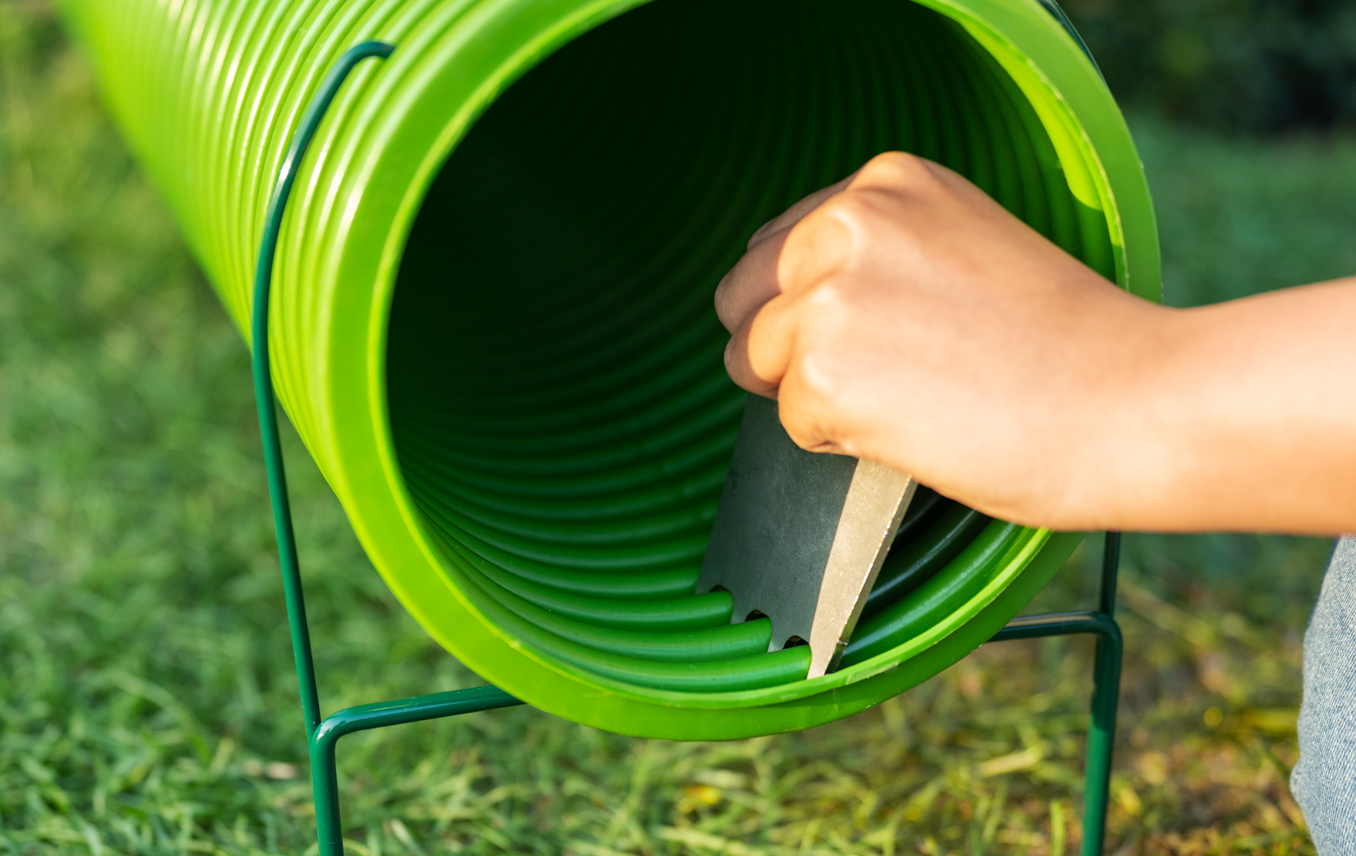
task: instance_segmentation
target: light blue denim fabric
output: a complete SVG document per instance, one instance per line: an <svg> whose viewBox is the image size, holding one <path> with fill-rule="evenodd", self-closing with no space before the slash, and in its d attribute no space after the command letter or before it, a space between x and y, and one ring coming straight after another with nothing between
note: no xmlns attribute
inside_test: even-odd
<svg viewBox="0 0 1356 856"><path fill-rule="evenodd" d="M1291 789L1304 814L1319 856L1356 856L1356 538L1346 537L1337 541L1305 639L1303 665L1303 699L1298 725L1300 759L1291 776Z"/></svg>

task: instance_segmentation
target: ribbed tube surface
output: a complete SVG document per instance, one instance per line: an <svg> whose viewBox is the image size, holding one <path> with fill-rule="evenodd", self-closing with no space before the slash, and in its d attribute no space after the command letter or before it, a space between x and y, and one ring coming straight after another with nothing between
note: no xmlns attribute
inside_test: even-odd
<svg viewBox="0 0 1356 856"><path fill-rule="evenodd" d="M930 676L981 642L1035 594L1077 540L1013 526L920 491L837 674L806 682L807 648L768 653L767 620L731 624L728 594L692 594L744 398L725 376L711 291L759 224L883 150L905 149L949 165L1092 268L1146 296L1157 297L1157 246L1147 194L1124 124L1089 61L1035 0L908 3L897 0L657 0L653 2L275 2L158 4L149 0L69 0L66 15L92 56L116 113L218 290L247 335L249 272L277 162L315 84L345 47L371 37L397 45L390 59L360 68L338 96L297 181L275 266L271 343L280 400L335 489L373 560L402 601L439 641L487 678L537 706L616 731L670 737L730 737L796 728L846 715Z"/></svg>

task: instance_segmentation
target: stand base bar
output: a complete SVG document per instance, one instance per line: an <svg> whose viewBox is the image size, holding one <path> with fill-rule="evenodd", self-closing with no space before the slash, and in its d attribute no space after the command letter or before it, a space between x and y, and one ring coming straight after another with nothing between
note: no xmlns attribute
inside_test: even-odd
<svg viewBox="0 0 1356 856"><path fill-rule="evenodd" d="M369 704L341 710L324 719L312 737L312 743L335 742L341 736L359 731L518 705L522 702L494 686L483 686L473 688Z"/></svg>
<svg viewBox="0 0 1356 856"><path fill-rule="evenodd" d="M364 705L342 710L325 718L311 734L309 747L320 856L343 856L342 828L337 781L336 745L340 737L355 732L519 705L523 703L493 685Z"/></svg>

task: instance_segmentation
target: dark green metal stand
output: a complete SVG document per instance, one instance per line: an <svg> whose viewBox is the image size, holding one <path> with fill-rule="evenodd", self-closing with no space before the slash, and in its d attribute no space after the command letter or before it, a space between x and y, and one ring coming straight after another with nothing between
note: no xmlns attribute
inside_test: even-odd
<svg viewBox="0 0 1356 856"><path fill-rule="evenodd" d="M252 370L291 636L308 739L320 856L343 856L335 747L341 736L360 731L516 705L523 703L493 685L359 706L342 710L322 719L292 521L269 361L268 332L272 268L284 211L300 163L330 103L352 69L365 58L390 56L394 46L369 40L348 50L325 78L307 108L280 167L267 215L256 268L252 312ZM1102 852L1122 653L1122 637L1113 617L1120 534L1106 534L1099 610L1017 618L995 635L992 641L1088 633L1097 635L1095 682L1085 776L1082 856L1097 856Z"/></svg>
<svg viewBox="0 0 1356 856"><path fill-rule="evenodd" d="M1094 686L1085 766L1082 856L1098 856L1103 852L1123 650L1122 634L1114 618L1115 598L1121 539L1120 532L1107 532L1105 536L1098 610L1026 616L1014 619L994 636L992 641L1081 634L1091 634L1097 636L1094 670Z"/></svg>
<svg viewBox="0 0 1356 856"><path fill-rule="evenodd" d="M366 57L388 57L394 47L378 42L364 42L347 51L324 79L301 120L281 166L269 206L256 269L252 314L252 370L291 635L308 740L319 843L321 856L343 856L335 748L340 736L365 730L521 704L517 699L492 686L435 694L349 708L322 719L291 515L269 360L268 327L272 271L279 230L296 171L327 108L350 71Z"/></svg>

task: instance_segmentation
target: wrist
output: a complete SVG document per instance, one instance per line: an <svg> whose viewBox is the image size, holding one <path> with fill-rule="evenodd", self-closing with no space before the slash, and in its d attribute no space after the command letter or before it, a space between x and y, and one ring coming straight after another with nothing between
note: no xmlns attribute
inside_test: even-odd
<svg viewBox="0 0 1356 856"><path fill-rule="evenodd" d="M1084 325L1091 344L1075 357L1082 382L1068 457L1067 487L1047 526L1067 530L1138 529L1155 528L1173 481L1179 477L1183 465L1182 444L1194 423L1176 390L1191 352L1192 324L1185 311L1151 303L1118 291L1112 311L1101 308L1090 316L1096 320Z"/></svg>

